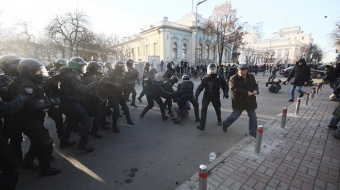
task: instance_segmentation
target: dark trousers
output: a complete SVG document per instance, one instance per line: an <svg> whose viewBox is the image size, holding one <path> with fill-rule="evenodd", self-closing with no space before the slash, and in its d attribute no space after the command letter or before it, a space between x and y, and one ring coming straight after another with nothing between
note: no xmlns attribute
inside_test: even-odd
<svg viewBox="0 0 340 190"><path fill-rule="evenodd" d="M43 124L43 120L35 118L31 118L29 119L21 120L18 122L16 122L14 126L20 128L20 129L23 133L29 137L31 144L30 151L29 149L30 154L27 154L34 159L35 155L36 155L39 162L40 168L46 168L50 166L50 162L53 149L52 145L53 141L49 134L49 131L45 128Z"/></svg>
<svg viewBox="0 0 340 190"><path fill-rule="evenodd" d="M113 108L112 122L112 126L115 127L117 127L117 125L119 114L119 105L121 106L122 110L123 110L127 121L131 120L131 119L128 106L127 107L126 101L123 95L116 95L112 97L111 97L109 101L110 106Z"/></svg>
<svg viewBox="0 0 340 190"><path fill-rule="evenodd" d="M88 138L90 123L91 125L90 119L86 111L81 105L81 104L75 101L62 101L61 104L61 109L64 114L65 114L66 118L64 132L63 136L61 140L65 141L69 140L70 135L72 131L75 127L79 125L79 134L83 143L86 143Z"/></svg>
<svg viewBox="0 0 340 190"><path fill-rule="evenodd" d="M57 133L59 140L62 136L63 132L63 126L64 128L63 123L64 121L63 120L62 113L59 108L55 107L50 107L47 113L48 113L48 116L54 121L56 125Z"/></svg>
<svg viewBox="0 0 340 190"><path fill-rule="evenodd" d="M142 113L142 115L145 115L146 112L154 107L154 101L159 105L162 116L165 116L165 106L161 98L158 94L146 94L147 99L148 103L148 104L144 109Z"/></svg>
<svg viewBox="0 0 340 190"><path fill-rule="evenodd" d="M215 110L218 122L221 122L221 104L219 96L208 96L204 95L202 101L201 118L200 124L201 126L205 126L206 122L207 112L208 105L209 105L211 101Z"/></svg>
<svg viewBox="0 0 340 190"><path fill-rule="evenodd" d="M199 119L199 106L198 102L194 99L194 95L190 93L186 94L181 94L178 100L178 105L180 110L181 110L185 109L185 105L187 101L190 101L194 108L195 118L196 120ZM181 115L178 116L181 117Z"/></svg>
<svg viewBox="0 0 340 190"><path fill-rule="evenodd" d="M131 93L132 95L131 100L131 104L133 105L135 104L136 94L137 94L135 89L135 85L128 84L126 90L125 89L124 94L125 100L128 100L130 95Z"/></svg>
<svg viewBox="0 0 340 190"><path fill-rule="evenodd" d="M2 136L2 132L0 127L0 169L2 172L0 175L0 189L13 190L16 188L17 182L19 178L20 170L20 166L19 161L16 157L14 151L7 142L7 140Z"/></svg>

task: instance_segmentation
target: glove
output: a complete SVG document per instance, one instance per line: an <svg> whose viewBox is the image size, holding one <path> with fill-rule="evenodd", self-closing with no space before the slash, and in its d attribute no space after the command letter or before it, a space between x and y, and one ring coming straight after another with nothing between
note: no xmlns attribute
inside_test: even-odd
<svg viewBox="0 0 340 190"><path fill-rule="evenodd" d="M286 81L283 82L284 85L287 85L288 83L287 79Z"/></svg>
<svg viewBox="0 0 340 190"><path fill-rule="evenodd" d="M58 97L54 97L50 99L53 106L57 106L60 105L61 101Z"/></svg>
<svg viewBox="0 0 340 190"><path fill-rule="evenodd" d="M223 97L224 98L228 99L229 97L229 95L228 94L224 94Z"/></svg>

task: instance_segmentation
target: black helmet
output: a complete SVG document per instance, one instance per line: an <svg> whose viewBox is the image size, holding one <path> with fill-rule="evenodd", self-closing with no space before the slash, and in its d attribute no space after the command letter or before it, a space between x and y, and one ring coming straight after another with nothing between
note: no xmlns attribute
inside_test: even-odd
<svg viewBox="0 0 340 190"><path fill-rule="evenodd" d="M150 63L149 62L145 62L144 65L144 67L150 67Z"/></svg>
<svg viewBox="0 0 340 190"><path fill-rule="evenodd" d="M87 68L86 69L88 73L95 74L101 73L102 67L103 65L102 64L95 61L90 61L88 64Z"/></svg>
<svg viewBox="0 0 340 190"><path fill-rule="evenodd" d="M183 75L182 78L182 80L190 80L189 76L187 75Z"/></svg>
<svg viewBox="0 0 340 190"><path fill-rule="evenodd" d="M125 65L129 68L132 68L134 63L135 62L131 59L127 59L125 63L127 64Z"/></svg>
<svg viewBox="0 0 340 190"><path fill-rule="evenodd" d="M48 71L54 67L54 64L52 62L48 62L50 63L47 63L45 67Z"/></svg>
<svg viewBox="0 0 340 190"><path fill-rule="evenodd" d="M150 69L148 74L150 75L148 76L153 76L158 73L156 69L154 68L152 68Z"/></svg>
<svg viewBox="0 0 340 190"><path fill-rule="evenodd" d="M61 58L57 59L54 63L54 67L59 70L60 68L61 67L67 65L67 61L65 59Z"/></svg>
<svg viewBox="0 0 340 190"><path fill-rule="evenodd" d="M173 64L170 62L169 61L166 65L167 69L172 70L174 69Z"/></svg>
<svg viewBox="0 0 340 190"><path fill-rule="evenodd" d="M207 73L208 75L217 74L217 68L216 64L212 63L210 63L207 68Z"/></svg>
<svg viewBox="0 0 340 190"><path fill-rule="evenodd" d="M6 75L15 76L20 75L18 67L19 62L23 59L15 55L5 55L0 57L0 68Z"/></svg>
<svg viewBox="0 0 340 190"><path fill-rule="evenodd" d="M120 74L120 73L127 72L127 68L125 62L121 61L116 61L114 67L116 71L116 72Z"/></svg>
<svg viewBox="0 0 340 190"><path fill-rule="evenodd" d="M73 57L69 62L68 64L69 68L73 69L80 73L84 73L84 66L88 65L87 64L82 58L78 57Z"/></svg>
<svg viewBox="0 0 340 190"><path fill-rule="evenodd" d="M35 59L29 58L25 58L19 62L19 69L21 73L22 76L26 76L30 78L34 78L40 80L41 80L44 78L49 76L47 71L44 65L37 60Z"/></svg>
<svg viewBox="0 0 340 190"><path fill-rule="evenodd" d="M170 78L170 82L173 84L177 83L178 81L178 77L177 76L173 76Z"/></svg>

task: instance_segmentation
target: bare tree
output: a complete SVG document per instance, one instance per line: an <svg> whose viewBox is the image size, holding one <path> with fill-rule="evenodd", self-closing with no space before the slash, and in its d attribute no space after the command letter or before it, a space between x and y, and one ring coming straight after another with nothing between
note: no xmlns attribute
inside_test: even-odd
<svg viewBox="0 0 340 190"><path fill-rule="evenodd" d="M218 62L220 66L221 64L223 55L225 50L230 42L234 43L233 44L233 49L237 49L242 42L242 38L243 34L242 29L237 22L239 18L236 17L237 13L236 9L233 8L230 2L227 2L215 7L208 21L205 25L206 31L212 35L216 35L216 41L218 52Z"/></svg>
<svg viewBox="0 0 340 190"><path fill-rule="evenodd" d="M334 45L339 46L340 46L340 22L339 20L336 24L335 28L331 34L331 37L333 41Z"/></svg>
<svg viewBox="0 0 340 190"><path fill-rule="evenodd" d="M87 18L88 16L81 10L77 10L74 12L70 12L68 11L62 15L55 15L55 17L45 29L46 29L47 36L51 38L55 43L62 45L69 55L69 57L74 56L79 56L79 47L82 42L88 42L90 36L92 36L88 34L90 33L89 26L89 22Z"/></svg>

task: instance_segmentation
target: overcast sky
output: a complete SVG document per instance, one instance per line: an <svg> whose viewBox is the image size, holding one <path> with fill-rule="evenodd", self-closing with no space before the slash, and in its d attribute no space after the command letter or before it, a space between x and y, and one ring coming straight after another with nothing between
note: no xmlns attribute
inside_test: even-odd
<svg viewBox="0 0 340 190"><path fill-rule="evenodd" d="M122 37L137 33L142 28L161 20L166 16L171 21L179 20L183 15L196 10L196 5L197 0L99 0L36 0L2 0L0 8L0 21L1 27L8 27L19 21L28 22L34 33L43 33L45 27L55 14L60 14L67 10L72 12L78 8L82 10L87 14L92 25L92 30L97 33L116 34ZM340 21L340 0L233 0L232 5L238 12L238 17L241 17L241 22L247 22L254 25L258 22L263 22L263 31L265 34L265 38L270 38L271 34L282 28L296 26L300 26L304 33L312 33L313 42L319 45L326 54L324 61L332 61L336 58L335 49L332 43L329 35L335 28L336 21ZM208 18L211 14L215 6L227 2L224 0L209 0L198 6L198 11L204 18ZM191 6L193 1L194 7Z"/></svg>

